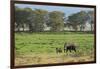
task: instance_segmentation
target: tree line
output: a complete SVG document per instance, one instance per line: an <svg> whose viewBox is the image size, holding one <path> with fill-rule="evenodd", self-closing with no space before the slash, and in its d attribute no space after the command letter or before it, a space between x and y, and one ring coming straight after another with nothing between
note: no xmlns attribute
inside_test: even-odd
<svg viewBox="0 0 100 69"><path fill-rule="evenodd" d="M72 14L67 17L66 18L66 14L64 12L60 11L52 11L50 12L46 10L40 9L36 9L32 10L31 8L20 8L16 6L15 9L15 30L18 31L22 31L37 32L41 32L45 31L45 29L49 28L49 31L59 32L60 31L64 31L64 28L66 28L70 30L71 32L71 30L76 31L84 31L84 28L85 30L87 24L86 24L87 22L89 26L90 24L91 29L90 27L90 31L93 31L94 19L94 11L82 11L75 13Z"/></svg>

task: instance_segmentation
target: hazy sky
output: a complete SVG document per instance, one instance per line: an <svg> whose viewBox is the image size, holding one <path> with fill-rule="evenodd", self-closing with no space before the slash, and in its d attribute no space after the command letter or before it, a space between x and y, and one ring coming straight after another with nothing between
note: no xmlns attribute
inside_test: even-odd
<svg viewBox="0 0 100 69"><path fill-rule="evenodd" d="M67 7L63 6L52 6L42 5L38 5L24 4L15 4L15 6L18 6L20 8L30 8L34 10L35 9L41 9L49 11L61 11L65 13L67 17L68 16L71 14L79 12L83 10L86 11L94 10L94 8L90 8L76 7L69 7L65 6Z"/></svg>

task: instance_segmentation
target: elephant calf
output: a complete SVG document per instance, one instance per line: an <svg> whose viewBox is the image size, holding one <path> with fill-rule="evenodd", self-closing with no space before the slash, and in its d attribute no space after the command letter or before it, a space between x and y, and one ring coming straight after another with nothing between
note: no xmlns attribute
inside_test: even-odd
<svg viewBox="0 0 100 69"><path fill-rule="evenodd" d="M60 48L56 48L56 53L62 53L62 49Z"/></svg>

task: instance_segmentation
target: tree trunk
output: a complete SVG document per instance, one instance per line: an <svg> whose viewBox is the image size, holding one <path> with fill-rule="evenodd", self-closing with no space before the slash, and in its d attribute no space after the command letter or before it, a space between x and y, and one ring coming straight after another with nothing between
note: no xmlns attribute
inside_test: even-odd
<svg viewBox="0 0 100 69"><path fill-rule="evenodd" d="M17 30L19 33L20 29L19 25L17 25L17 26Z"/></svg>
<svg viewBox="0 0 100 69"><path fill-rule="evenodd" d="M20 31L20 27L18 27L18 33Z"/></svg>
<svg viewBox="0 0 100 69"><path fill-rule="evenodd" d="M90 24L91 26L91 33L93 31L92 28L93 30L92 24Z"/></svg>
<svg viewBox="0 0 100 69"><path fill-rule="evenodd" d="M80 24L80 31L82 31L82 26Z"/></svg>
<svg viewBox="0 0 100 69"><path fill-rule="evenodd" d="M24 25L22 27L23 29L23 33L24 31Z"/></svg>

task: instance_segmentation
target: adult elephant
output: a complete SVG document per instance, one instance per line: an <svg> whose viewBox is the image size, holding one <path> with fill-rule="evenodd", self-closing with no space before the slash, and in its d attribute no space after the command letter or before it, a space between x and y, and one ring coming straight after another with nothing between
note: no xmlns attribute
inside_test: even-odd
<svg viewBox="0 0 100 69"><path fill-rule="evenodd" d="M76 48L75 44L71 43L67 44L69 43L65 43L64 46L64 52L66 53L68 51L72 52L72 51L76 52Z"/></svg>

